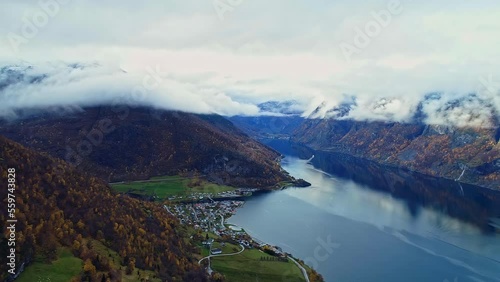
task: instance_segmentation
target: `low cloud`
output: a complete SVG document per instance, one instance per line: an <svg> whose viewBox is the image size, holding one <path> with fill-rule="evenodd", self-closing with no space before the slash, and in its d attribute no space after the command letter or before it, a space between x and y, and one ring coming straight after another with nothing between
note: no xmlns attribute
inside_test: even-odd
<svg viewBox="0 0 500 282"><path fill-rule="evenodd" d="M276 108L285 107L290 112L299 113L306 118L330 118L411 123L416 122L463 127L489 127L498 125L500 109L500 93L494 84L485 84L486 79L478 79L477 91L464 93L448 92L414 92L409 95L398 95L366 93L348 95L336 92L309 94L306 87L292 95L279 95L280 83L276 80L244 81L229 77L221 77L212 73L185 75L177 75L163 71L162 66L147 67L142 71L131 72L117 67L111 67L98 64L58 64L4 66L0 70L0 98L3 102L0 106L0 117L14 117L19 110L60 106L75 109L87 106L118 103L149 106L157 108L208 114L213 113L227 116L240 115L252 116L273 114L273 103L261 104L268 101L276 101ZM317 85L309 89L310 93L314 92Z"/></svg>
<svg viewBox="0 0 500 282"><path fill-rule="evenodd" d="M6 1L0 4L0 10L8 11L0 20L0 65L15 65L27 74L16 83L0 82L1 99L0 115L11 115L16 109L57 105L87 106L122 99L130 103L201 113L217 113L225 115L262 115L257 105L269 101L294 101L293 110L303 112L303 116L318 118L344 118L406 122L416 122L460 126L489 126L499 119L500 59L497 55L500 42L500 6L496 0L487 0L478 2L446 0L424 3L401 0L402 11L383 24L383 30L369 33L369 42L347 61L340 47L345 42L352 44L373 22L392 1L382 0L366 0L362 5L346 0L317 2L278 0L271 2L262 0L244 1L220 19L211 1L196 1L150 0L146 5L132 0L111 0L102 2L49 0L42 3L65 3L48 12L37 0L23 1ZM156 80L150 81L144 92L144 80L156 66L160 68L162 84L152 87ZM13 34L26 38L14 49L9 39ZM47 12L47 20L41 24L35 15ZM68 67L67 62L77 61L86 67ZM36 33L27 34L28 26L36 24Z"/></svg>
<svg viewBox="0 0 500 282"><path fill-rule="evenodd" d="M196 113L215 113L223 115L258 114L258 107L252 104L237 102L230 97L214 88L208 88L188 82L175 80L162 73L160 66L147 68L143 73L129 73L121 69L109 68L98 65L60 65L46 65L42 67L26 66L7 66L0 69L0 98L3 102L0 106L0 116L15 116L15 111L30 108L44 108L56 106L79 107L116 103L151 106L157 108L177 110Z"/></svg>
<svg viewBox="0 0 500 282"><path fill-rule="evenodd" d="M310 107L309 111L304 112L303 116L310 118L328 118L360 120L411 123L420 123L459 127L480 127L485 128L498 127L500 118L500 91L492 92L485 89L480 89L473 93L456 93L438 92L413 96L412 98L391 96L375 98L371 97L360 97L352 96L352 103L324 101L320 104L316 104L316 108Z"/></svg>

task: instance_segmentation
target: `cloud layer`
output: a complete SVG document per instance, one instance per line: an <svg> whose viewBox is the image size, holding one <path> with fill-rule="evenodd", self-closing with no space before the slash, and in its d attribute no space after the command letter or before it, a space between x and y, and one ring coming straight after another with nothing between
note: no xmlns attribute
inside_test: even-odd
<svg viewBox="0 0 500 282"><path fill-rule="evenodd" d="M214 89L201 88L196 84L171 78L164 74L160 68L147 68L144 73L128 73L123 70L108 68L98 65L52 65L41 68L30 66L10 66L0 69L0 97L3 102L0 106L0 116L14 116L16 111L26 108L39 108L55 106L77 107L104 104L121 104L144 105L167 109L172 109L197 113L215 113L225 115L252 114L258 114L258 109L255 105L236 102L224 93Z"/></svg>
<svg viewBox="0 0 500 282"><path fill-rule="evenodd" d="M457 125L488 126L500 113L500 58L497 54L500 43L500 4L493 0L477 2L444 0L437 3L418 3L414 1L395 1L369 0L360 5L351 1L264 1L189 1L157 0L143 4L130 0L120 1L44 0L2 2L0 22L0 65L15 65L27 72L26 78L46 74L46 78L34 84L27 80L1 90L2 100L0 115L6 115L16 108L62 104L90 105L124 97L128 100L159 107L206 113L259 115L257 104L268 101L295 101L306 116L324 117L341 115L345 118L410 122L417 117L428 123ZM213 3L234 3L220 16ZM154 81L146 79L153 68L160 72ZM353 46L355 52L346 55L341 46ZM86 68L67 68L68 63L82 63ZM398 14L390 11L393 5L399 6ZM145 79L149 82L146 91L141 91ZM153 87L160 77L162 82Z"/></svg>

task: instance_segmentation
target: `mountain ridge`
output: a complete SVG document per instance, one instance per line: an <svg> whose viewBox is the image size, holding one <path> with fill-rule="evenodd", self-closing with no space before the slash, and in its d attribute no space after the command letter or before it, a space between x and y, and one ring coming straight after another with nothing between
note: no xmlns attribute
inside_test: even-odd
<svg viewBox="0 0 500 282"><path fill-rule="evenodd" d="M345 153L358 157L375 161L382 164L404 168L433 176L446 178L494 189L500 189L500 146L498 128L460 128L435 125L393 123L379 122L366 122L346 120L323 119L325 120L307 120L295 130L291 137L291 141L306 145L317 150Z"/></svg>
<svg viewBox="0 0 500 282"><path fill-rule="evenodd" d="M120 181L146 179L154 176L183 173L191 171L196 171L206 176L211 181L227 185L263 188L271 188L283 181L293 180L279 165L280 154L250 138L223 117L215 115L201 115L142 107L133 107L125 105L90 107L61 115L44 112L26 118L0 124L0 133L22 144L66 161L107 181Z"/></svg>

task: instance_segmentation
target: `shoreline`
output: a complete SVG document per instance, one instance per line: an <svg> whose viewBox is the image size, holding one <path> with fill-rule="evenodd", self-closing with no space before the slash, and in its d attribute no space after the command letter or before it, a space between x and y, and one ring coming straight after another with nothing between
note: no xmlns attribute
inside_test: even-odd
<svg viewBox="0 0 500 282"><path fill-rule="evenodd" d="M249 237L250 237L252 241L257 243L261 246L271 246L271 247L279 250L284 256L292 261L300 270L306 282L310 282L309 276L307 271L302 264L301 264L296 260L300 260L295 257L290 253L284 252L280 246L275 246L262 240L258 239L255 235L251 235L244 227L230 223L227 223L227 220L231 218L234 214L230 216L224 218L223 223L225 225L233 226L238 228L242 231ZM285 186L278 190L288 189L286 188L291 188L294 186ZM244 203L236 209L239 209L243 207L246 201L243 201ZM313 270L311 267L304 263L305 266L312 270ZM263 192L275 192L273 191L267 191L267 190ZM254 195L246 197L248 198ZM294 187L297 188L302 188L300 187Z"/></svg>
<svg viewBox="0 0 500 282"><path fill-rule="evenodd" d="M299 142L294 141L290 141L291 144L301 147L307 151L314 156L314 153L335 154L341 155L351 159L374 163L380 167L398 170L402 170L408 172L416 174L439 179L443 179L461 184L471 185L478 189L483 190L483 189L498 192L500 192L500 190L495 188L496 182L489 182L467 181L461 179L466 169L461 171L463 173L460 177L448 175L438 174L434 174L423 171L420 169L414 169L411 167L399 164L392 163L367 156L359 155L335 149L323 148L319 148L312 146Z"/></svg>
<svg viewBox="0 0 500 282"><path fill-rule="evenodd" d="M285 258L292 262L295 268L297 267L303 277L304 281L310 282L310 272L315 277L322 276L300 259L295 257L290 253L284 252L280 246L276 246L266 242L249 233L244 227L234 224L228 222L229 219L237 213L238 209L242 208L245 204L246 200L264 193L268 193L294 187L292 186L286 186L279 190L274 190L260 189L242 199L238 200L227 198L215 201L214 199L203 199L203 201L186 201L164 204L164 209L176 218L183 224L211 235L216 241L221 239L232 244L238 244L246 249L255 249L267 255L278 258ZM200 262L209 257L217 257L209 253L208 257L203 257ZM214 270L210 268L205 269L210 272ZM189 220L189 218L195 218L195 220ZM205 245L204 240L201 244ZM313 280L316 281L325 281L323 280Z"/></svg>

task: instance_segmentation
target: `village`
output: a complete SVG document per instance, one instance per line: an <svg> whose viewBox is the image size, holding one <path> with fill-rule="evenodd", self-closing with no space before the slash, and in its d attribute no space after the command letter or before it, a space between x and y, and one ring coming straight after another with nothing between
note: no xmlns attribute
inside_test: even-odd
<svg viewBox="0 0 500 282"><path fill-rule="evenodd" d="M246 199L259 189L249 188L238 188L230 191L214 191L210 189L200 192L191 191L189 195L173 195L164 202L164 208L184 225L188 227L190 239L194 241L199 247L199 262L211 276L218 269L225 269L225 275L243 276L239 264L244 263L251 272L258 272L270 268L269 263L283 264L275 269L286 269L286 273L294 273L304 277L305 281L309 281L306 268L279 247L267 244L249 235L243 228L226 222L226 220L235 214L237 210L243 206Z"/></svg>
<svg viewBox="0 0 500 282"><path fill-rule="evenodd" d="M218 192L212 191L196 192L192 192L186 195L173 195L167 198L170 201L177 202L196 201L211 200L209 201L216 200L227 200L231 199L238 200L247 197L252 196L253 193L259 190L254 188L239 188L234 190Z"/></svg>
<svg viewBox="0 0 500 282"><path fill-rule="evenodd" d="M208 236L203 240L202 245L210 249L210 255L216 255L224 253L220 248L211 248L215 240L221 242L223 247L225 242L239 245L247 249L257 249L262 250L269 254L279 257L286 257L286 254L278 247L271 246L251 237L241 228L237 226L225 223L225 220L234 214L244 203L244 201L230 200L225 200L221 201L214 201L202 203L181 203L168 206L164 206L170 213L178 218L182 224L190 225L196 230L209 234L215 235L216 239Z"/></svg>

